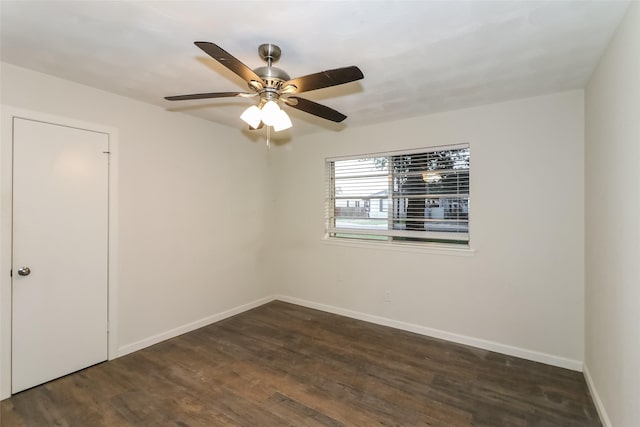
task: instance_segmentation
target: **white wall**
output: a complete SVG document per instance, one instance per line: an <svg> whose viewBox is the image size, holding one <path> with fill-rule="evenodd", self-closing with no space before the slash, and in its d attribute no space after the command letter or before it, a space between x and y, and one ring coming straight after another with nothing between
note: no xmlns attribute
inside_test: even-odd
<svg viewBox="0 0 640 427"><path fill-rule="evenodd" d="M615 36L601 60L586 89L586 337L585 370L606 425L623 426L639 425L640 419L640 180L638 176L640 153L640 3L633 2Z"/></svg>
<svg viewBox="0 0 640 427"><path fill-rule="evenodd" d="M572 91L558 94L409 119L398 122L308 136L276 148L273 158L274 187L273 210L278 212L271 235L273 259L272 281L279 283L280 294L365 316L376 316L410 324L413 329L476 345L580 370L583 358L584 312L584 148L583 91ZM327 157L470 142L471 156L471 202L470 225L472 257L422 251L402 251L371 246L334 245L323 242L324 182L324 158ZM384 290L391 291L391 302L384 302Z"/></svg>
<svg viewBox="0 0 640 427"><path fill-rule="evenodd" d="M118 346L126 352L152 342L154 337L275 294L367 316L388 319L451 339L580 370L584 347L584 103L582 90L415 118L363 128L305 136L266 152L261 144L248 141L237 128L225 127L2 63L2 104L93 122L119 129ZM324 157L457 143L471 143L471 244L473 252L456 255L440 251L383 249L368 245L332 245L323 240ZM7 298L2 299L2 364L7 363ZM384 302L384 291L391 291L391 302ZM7 296L6 277L0 290Z"/></svg>
<svg viewBox="0 0 640 427"><path fill-rule="evenodd" d="M261 299L270 294L261 277L260 270L264 239L266 151L262 145L251 142L243 137L239 129L215 124L66 81L2 63L1 104L113 127L118 131L118 217L118 291L117 346L120 354L145 346L189 326ZM0 292L2 300L0 346L0 398L8 395L10 296L10 236L3 222ZM10 187L6 178L10 160L3 159L2 216L4 222L10 207ZM3 131L3 147L10 147L10 135Z"/></svg>

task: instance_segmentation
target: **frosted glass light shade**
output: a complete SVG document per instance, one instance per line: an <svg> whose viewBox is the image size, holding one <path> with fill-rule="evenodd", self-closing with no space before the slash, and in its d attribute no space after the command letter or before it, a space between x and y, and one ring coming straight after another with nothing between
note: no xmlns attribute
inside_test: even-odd
<svg viewBox="0 0 640 427"><path fill-rule="evenodd" d="M262 108L262 120L266 125L273 126L278 120L280 108L275 101L268 101Z"/></svg>
<svg viewBox="0 0 640 427"><path fill-rule="evenodd" d="M287 129L291 127L292 127L292 123L289 117L285 111L281 109L280 109L277 115L277 119L273 126L276 132Z"/></svg>
<svg viewBox="0 0 640 427"><path fill-rule="evenodd" d="M257 129L262 119L262 112L257 106L253 105L245 110L240 117L244 121L250 126L255 129Z"/></svg>

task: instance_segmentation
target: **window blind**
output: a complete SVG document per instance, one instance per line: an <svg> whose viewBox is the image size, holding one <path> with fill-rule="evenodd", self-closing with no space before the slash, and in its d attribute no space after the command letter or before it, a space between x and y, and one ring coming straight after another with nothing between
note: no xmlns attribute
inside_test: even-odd
<svg viewBox="0 0 640 427"><path fill-rule="evenodd" d="M459 243L466 244L469 240L469 194L470 152L468 144L462 145L434 147L415 150L399 151L326 159L326 230L329 237L376 240Z"/></svg>

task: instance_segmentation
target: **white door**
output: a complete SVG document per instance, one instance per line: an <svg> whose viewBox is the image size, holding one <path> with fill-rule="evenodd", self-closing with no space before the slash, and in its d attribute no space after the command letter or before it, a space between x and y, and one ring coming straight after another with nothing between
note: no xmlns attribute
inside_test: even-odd
<svg viewBox="0 0 640 427"><path fill-rule="evenodd" d="M107 354L108 179L108 134L25 119L14 118L13 216L12 315L12 394L106 360Z"/></svg>

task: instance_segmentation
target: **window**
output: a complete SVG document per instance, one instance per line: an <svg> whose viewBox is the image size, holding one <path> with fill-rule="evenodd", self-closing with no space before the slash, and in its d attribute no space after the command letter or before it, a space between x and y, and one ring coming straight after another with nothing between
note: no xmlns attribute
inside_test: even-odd
<svg viewBox="0 0 640 427"><path fill-rule="evenodd" d="M326 218L328 237L337 238L413 242L427 242L469 244L469 186L470 154L469 145L463 145L435 147L416 150L381 153L357 156L326 159L327 177Z"/></svg>

